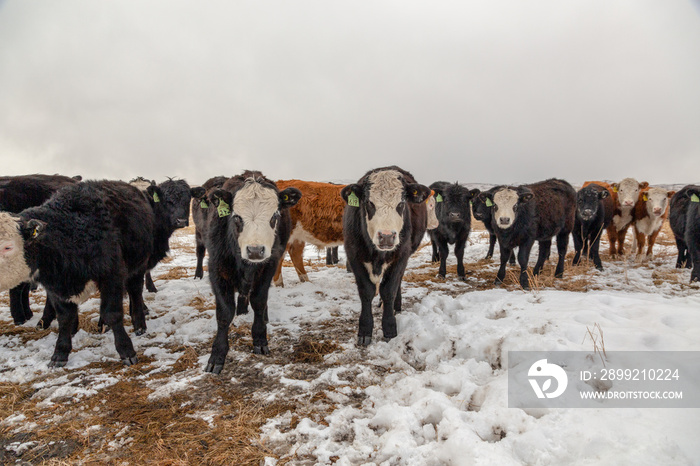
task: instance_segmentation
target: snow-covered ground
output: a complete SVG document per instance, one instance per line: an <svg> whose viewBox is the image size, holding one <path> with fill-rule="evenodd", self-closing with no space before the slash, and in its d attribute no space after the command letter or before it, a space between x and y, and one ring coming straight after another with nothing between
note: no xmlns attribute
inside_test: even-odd
<svg viewBox="0 0 700 466"><path fill-rule="evenodd" d="M273 355L283 353L304 335L333 340L341 349L325 356L322 369L300 372L298 364L252 355L247 345L233 345L221 377L233 385L246 383L238 369L246 365L261 373L269 389L254 392L259 399L295 399L313 407L308 394L322 392L329 408L304 417L290 411L267 421L259 439L274 453L266 462L275 465L280 457L293 464L341 464L427 465L512 464L700 464L700 409L508 409L507 390L507 353L516 350L594 350L587 332L602 328L606 351L700 350L700 290L688 285L689 271L675 269L674 247L657 245L658 257L648 262L604 261L605 272L590 270L566 274L564 279L526 293L514 286L492 287L497 263L483 261L488 243L485 231L473 232L464 261L472 266L466 282L458 281L453 270L444 281L434 278L438 267L429 264L430 246L422 249L410 259L407 274L429 274L427 280L408 280L403 284L405 311L398 316L399 336L388 342L382 342L379 313L375 311L375 342L365 350L355 346L359 301L352 276L341 267L326 267L316 248L306 248L310 283L300 283L292 266L283 268L285 288L273 288L270 294L268 334ZM100 335L80 330L73 340L73 349L66 369L48 370L56 333L25 342L17 335L0 335L0 382L31 383L36 390L34 398L47 405L62 397L85 398L125 377L143 377L155 399L212 383L213 376L202 372L215 329L213 298L207 280L192 280L195 261L191 231L181 231L175 236L171 261L154 269L158 294L145 293L150 312L147 335L132 338L138 354L153 360L140 375L120 371L106 373L89 365L96 362L119 363L111 334ZM174 377L151 377L176 363L185 345L199 348L199 366ZM0 425L27 429L20 412L0 422ZM96 321L97 298L81 306ZM184 277L165 280L157 277L180 267ZM0 320L11 321L6 299L0 309ZM236 325L252 323L252 314L236 317ZM588 291L567 291L565 284L575 282ZM199 413L208 423L216 422L216 412ZM15 451L32 445L10 445ZM39 315L25 325L32 328ZM456 262L451 254L448 265Z"/></svg>

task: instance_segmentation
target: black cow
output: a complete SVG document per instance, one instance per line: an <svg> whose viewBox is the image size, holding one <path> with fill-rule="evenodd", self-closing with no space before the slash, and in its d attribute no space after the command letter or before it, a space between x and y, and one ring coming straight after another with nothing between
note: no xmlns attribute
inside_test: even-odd
<svg viewBox="0 0 700 466"><path fill-rule="evenodd" d="M275 184L257 171L247 171L242 174L231 178L219 189L212 192L208 198L217 212L211 215L209 229L209 275L216 302L217 332L212 347L212 352L204 371L217 374L221 372L229 349L228 330L236 311L235 293L239 293L239 308L248 298L255 314L252 329L254 354L269 354L266 329L268 292L279 261L283 256L291 231L291 221L288 209L299 201L301 193L298 189L290 187L280 192Z"/></svg>
<svg viewBox="0 0 700 466"><path fill-rule="evenodd" d="M200 188L193 188L192 193L192 216L195 226L196 251L197 263L194 277L203 279L203 262L206 251L206 244L208 233L209 217L215 209L210 208L210 203L207 195L214 190L221 188L228 179L228 177L219 176L208 179Z"/></svg>
<svg viewBox="0 0 700 466"><path fill-rule="evenodd" d="M560 279L563 275L564 265L569 236L574 226L576 199L576 191L567 181L555 179L550 179L545 181L519 187L503 186L496 188L493 194L488 194L484 197L490 200L493 206L492 226L497 236L501 252L501 263L495 283L502 283L505 277L506 263L514 247L519 247L517 258L521 269L519 281L523 289L530 289L527 273L527 269L531 248L536 240L539 244L539 256L532 274L538 275L551 250L551 238L556 235L559 258L554 275Z"/></svg>
<svg viewBox="0 0 700 466"><path fill-rule="evenodd" d="M700 186L689 186L685 194L690 199L687 207L684 238L692 264L691 278L689 282L700 281Z"/></svg>
<svg viewBox="0 0 700 466"><path fill-rule="evenodd" d="M692 189L700 189L700 186L688 185L675 193L670 201L669 223L674 235L677 244L678 254L676 265L677 268L692 268L693 264L689 249L685 239L686 223L688 208L691 201L691 196L687 192Z"/></svg>
<svg viewBox="0 0 700 466"><path fill-rule="evenodd" d="M598 270L603 270L602 264L599 253L600 240L603 231L607 229L612 221L614 209L614 202L607 189L597 184L591 184L579 190L576 195L576 213L573 234L575 253L573 260L573 265L579 264L582 253L592 259L595 266Z"/></svg>
<svg viewBox="0 0 700 466"><path fill-rule="evenodd" d="M449 251L448 244L455 244L454 251L457 260L457 273L460 280L465 280L465 273L463 261L463 257L466 244L471 228L470 201L481 192L477 189L470 190L456 183L452 184L445 182L436 182L429 186L434 192L436 202L435 213L439 223L438 227L429 231L433 249L432 262L440 262L438 276L445 279L446 271L446 262Z"/></svg>
<svg viewBox="0 0 700 466"><path fill-rule="evenodd" d="M11 233L9 241L17 250L3 266L3 276L13 263L25 272L12 274L20 282L31 276L44 286L58 317L59 333L50 366L65 366L72 347L71 336L78 330L78 304L87 299L96 288L101 295L100 319L103 324L110 326L114 334L117 352L124 363L130 365L138 361L131 341L124 328L122 301L125 287L129 295L132 320L143 313L143 282L148 260L152 252L153 243L152 239L153 213L146 200L134 187L120 181L90 181L62 188L43 205L24 210L17 219L2 213L0 230ZM134 327L145 326L145 322L134 322Z"/></svg>
<svg viewBox="0 0 700 466"><path fill-rule="evenodd" d="M473 218L482 222L489 234L489 248L485 259L492 259L497 238L492 225L493 204L489 198L488 194L492 194L500 187L496 186L473 197L471 203ZM509 265L515 265L515 254L513 253L509 258Z"/></svg>
<svg viewBox="0 0 700 466"><path fill-rule="evenodd" d="M344 245L348 262L355 277L361 303L358 336L358 345L366 346L371 343L373 330L372 299L378 292L381 298L383 311L382 324L384 338L388 340L397 335L395 312L401 312L401 282L409 257L418 247L426 231L427 215L425 201L431 193L429 188L416 182L412 175L399 167L391 166L368 171L357 183L346 186L340 193L346 203L343 219Z"/></svg>
<svg viewBox="0 0 700 466"><path fill-rule="evenodd" d="M3 211L16 214L28 208L40 205L50 198L53 193L64 186L78 183L82 178L78 176L71 178L59 175L50 175L35 174L22 176L0 177L0 211ZM31 319L33 314L30 308L29 302L30 282L25 282L10 290L10 307L11 315L15 324L20 325ZM52 306L48 300L46 306Z"/></svg>

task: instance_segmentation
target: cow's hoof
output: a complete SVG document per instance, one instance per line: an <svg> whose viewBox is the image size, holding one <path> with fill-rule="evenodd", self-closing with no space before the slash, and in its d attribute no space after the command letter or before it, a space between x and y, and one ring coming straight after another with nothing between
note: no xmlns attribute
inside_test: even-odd
<svg viewBox="0 0 700 466"><path fill-rule="evenodd" d="M28 321L25 319L15 319L14 322L15 325L20 326L18 325L23 325L23 324Z"/></svg>
<svg viewBox="0 0 700 466"><path fill-rule="evenodd" d="M460 276L459 279L461 281L466 282L467 280L466 276Z"/></svg>
<svg viewBox="0 0 700 466"><path fill-rule="evenodd" d="M438 279L445 280L446 278L446 276L442 274L438 274L437 277Z"/></svg>
<svg viewBox="0 0 700 466"><path fill-rule="evenodd" d="M372 336L358 336L357 345L363 347L369 346L371 344L372 340Z"/></svg>
<svg viewBox="0 0 700 466"><path fill-rule="evenodd" d="M555 274L555 278L559 278L559 279L563 278L563 272L561 273Z"/></svg>
<svg viewBox="0 0 700 466"><path fill-rule="evenodd" d="M135 333L136 336L140 336L145 334L146 333L146 329L142 328L138 328L140 329L136 329L134 333Z"/></svg>
<svg viewBox="0 0 700 466"><path fill-rule="evenodd" d="M53 368L58 368L66 366L67 362L67 358L62 358L54 356L53 356L50 361L48 365L48 367Z"/></svg>
<svg viewBox="0 0 700 466"><path fill-rule="evenodd" d="M268 345L255 345L253 349L253 353L256 354L269 355L270 351Z"/></svg>
<svg viewBox="0 0 700 466"><path fill-rule="evenodd" d="M137 356L133 356L133 357L122 358L121 360L124 365L126 366L130 366L134 365L138 363L138 359Z"/></svg>
<svg viewBox="0 0 700 466"><path fill-rule="evenodd" d="M35 328L39 330L44 330L48 328L48 324L46 327L44 324L44 323L43 319L40 319L37 323Z"/></svg>
<svg viewBox="0 0 700 466"><path fill-rule="evenodd" d="M383 339L384 342L388 342L397 336L395 335L391 336L384 336Z"/></svg>
<svg viewBox="0 0 700 466"><path fill-rule="evenodd" d="M196 279L203 279L203 272L201 271L196 271L194 277Z"/></svg>
<svg viewBox="0 0 700 466"><path fill-rule="evenodd" d="M216 363L208 362L205 368L205 372L210 373L217 375L220 374L223 368L224 364L222 363Z"/></svg>
<svg viewBox="0 0 700 466"><path fill-rule="evenodd" d="M150 314L150 310L147 305L144 304L143 307L143 312L146 316Z"/></svg>

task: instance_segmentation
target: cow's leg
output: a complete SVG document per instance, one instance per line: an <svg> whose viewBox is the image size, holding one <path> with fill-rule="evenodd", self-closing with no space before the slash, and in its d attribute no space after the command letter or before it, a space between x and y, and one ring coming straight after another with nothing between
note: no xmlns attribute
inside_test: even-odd
<svg viewBox="0 0 700 466"><path fill-rule="evenodd" d="M268 345L266 326L268 319L268 296L271 279L275 269L268 266L256 280L253 286L249 297L251 306L254 312L254 319L252 327L253 347L254 354L269 354L270 352Z"/></svg>
<svg viewBox="0 0 700 466"><path fill-rule="evenodd" d="M205 368L205 372L218 374L222 371L229 348L228 331L231 323L236 312L235 293L232 283L215 278L212 282L212 287L215 295L216 307L217 332L213 341L211 355Z"/></svg>
<svg viewBox="0 0 700 466"><path fill-rule="evenodd" d="M575 228L572 233L575 251L572 263L575 266L579 265L585 239L584 240L583 228Z"/></svg>
<svg viewBox="0 0 700 466"><path fill-rule="evenodd" d="M614 225L610 225L606 230L609 242L609 250L611 257L615 257L617 254L616 244L617 242L617 230Z"/></svg>
<svg viewBox="0 0 700 466"><path fill-rule="evenodd" d="M123 281L111 277L100 285L101 304L100 305L100 316L103 323L111 328L114 336L115 347L122 361L126 365L131 365L137 363L138 361L132 342L125 329L123 323L124 316L122 303L123 301Z"/></svg>
<svg viewBox="0 0 700 466"><path fill-rule="evenodd" d="M144 334L147 328L145 316L143 296L144 274L138 273L128 278L126 282L126 289L129 296L129 311L135 335L139 336Z"/></svg>
<svg viewBox="0 0 700 466"><path fill-rule="evenodd" d="M496 286L502 284L505 277L506 271L506 265L510 258L513 253L512 249L505 248L499 240L500 256L500 265L495 282Z"/></svg>
<svg viewBox="0 0 700 466"><path fill-rule="evenodd" d="M405 257L392 264L385 272L380 288L380 295L383 303L382 308L382 328L384 340L387 341L397 336L397 330L395 314L396 299L399 292L402 278L409 258Z"/></svg>
<svg viewBox="0 0 700 466"><path fill-rule="evenodd" d="M194 277L201 279L203 278L203 262L206 251L206 248L200 231L198 229L196 232L196 252L197 262L196 269Z"/></svg>
<svg viewBox="0 0 700 466"><path fill-rule="evenodd" d="M332 256L333 264L338 264L339 262L339 248L340 247L336 246L332 248Z"/></svg>
<svg viewBox="0 0 700 466"><path fill-rule="evenodd" d="M249 302L249 294L242 292L238 294L236 310L235 315L239 315L246 314L249 312L248 306Z"/></svg>
<svg viewBox="0 0 700 466"><path fill-rule="evenodd" d="M438 277L444 279L446 275L446 264L447 258L449 254L449 248L448 244L446 240L440 240L437 244L438 251L440 264L439 268Z"/></svg>
<svg viewBox="0 0 700 466"><path fill-rule="evenodd" d="M283 262L286 254L282 254L277 264L275 274L273 278L273 285L275 286L284 287L282 273ZM290 251L289 250L290 245L288 244L285 250L285 253Z"/></svg>
<svg viewBox="0 0 700 466"><path fill-rule="evenodd" d="M535 266L533 270L533 275L539 275L544 263L550 255L551 247L551 239L539 241L539 246L538 259Z"/></svg>
<svg viewBox="0 0 700 466"><path fill-rule="evenodd" d="M661 230L662 229L659 229L652 233L648 238L648 243L647 256L651 257L653 254L653 247L658 236Z"/></svg>
<svg viewBox="0 0 700 466"><path fill-rule="evenodd" d="M48 367L61 367L65 366L72 348L72 331L78 318L78 308L76 304L60 300L55 300L54 304L57 313L58 327L58 334L55 349Z"/></svg>
<svg viewBox="0 0 700 466"><path fill-rule="evenodd" d="M514 248L511 252L510 256L508 260L509 265L516 265L516 254Z"/></svg>
<svg viewBox="0 0 700 466"><path fill-rule="evenodd" d="M529 280L527 274L528 263L531 249L535 241L530 241L526 243L519 246L518 253L518 262L521 269L520 273L519 282L522 288L526 290L530 289Z"/></svg>
<svg viewBox="0 0 700 466"><path fill-rule="evenodd" d="M637 246L636 254L640 257L642 255L646 240L646 236L635 228L632 230L636 240Z"/></svg>
<svg viewBox="0 0 700 466"><path fill-rule="evenodd" d="M32 312L29 307L28 298L30 283L21 283L9 291L10 303L10 310L13 320L16 325L21 325L23 324L32 317ZM26 297L26 303L25 300L25 295Z"/></svg>
<svg viewBox="0 0 700 466"><path fill-rule="evenodd" d="M38 329L48 329L53 321L56 317L56 311L53 303L48 294L47 295L46 301L42 315L36 326Z"/></svg>
<svg viewBox="0 0 700 466"><path fill-rule="evenodd" d="M371 280L368 272L365 266L358 261L353 261L351 267L354 274L357 288L361 303L361 310L359 319L358 336L358 346L367 346L372 342L373 326L374 324L371 304L376 292L376 286ZM349 261L352 260L348 254Z"/></svg>
<svg viewBox="0 0 700 466"><path fill-rule="evenodd" d="M435 263L436 262L440 261L440 256L438 250L438 246L435 240L431 238L432 254L431 262Z"/></svg>
<svg viewBox="0 0 700 466"><path fill-rule="evenodd" d="M152 292L154 293L158 291L153 282L150 271L147 271L145 275L145 283L147 291Z"/></svg>
<svg viewBox="0 0 700 466"><path fill-rule="evenodd" d="M676 268L680 268L687 267L687 248L684 241L680 238L676 238L676 242L678 251L677 261L676 264Z"/></svg>
<svg viewBox="0 0 700 466"><path fill-rule="evenodd" d="M629 224L624 227L618 231L618 254L621 256L625 255L624 254L624 247L625 239L627 231L629 228L630 224Z"/></svg>
<svg viewBox="0 0 700 466"><path fill-rule="evenodd" d="M689 248L690 255L690 259L692 262L693 266L691 274L690 282L700 281L700 248L696 245L692 245Z"/></svg>
<svg viewBox="0 0 700 466"><path fill-rule="evenodd" d="M289 254L296 271L301 282L306 282L310 280L305 270L303 260L303 253L305 246L305 242L299 241L292 241L288 246Z"/></svg>
<svg viewBox="0 0 700 466"><path fill-rule="evenodd" d="M464 281L466 277L463 259L466 246L466 242L467 238L460 239L455 243L455 248L454 250L457 261L457 272L459 279Z"/></svg>
<svg viewBox="0 0 700 466"><path fill-rule="evenodd" d="M493 255L495 247L496 239L496 235L492 233L489 233L489 248L486 256L485 259L491 259Z"/></svg>
<svg viewBox="0 0 700 466"><path fill-rule="evenodd" d="M599 252L600 246L600 235L598 235L592 240L590 248L591 255L594 265L598 270L602 271L603 269L602 263Z"/></svg>
<svg viewBox="0 0 700 466"><path fill-rule="evenodd" d="M561 232L556 236L557 244L558 260L557 265L555 271L555 278L562 278L564 270L567 250L568 248L569 236L569 232Z"/></svg>
<svg viewBox="0 0 700 466"><path fill-rule="evenodd" d="M338 247L336 246L337 247L332 247L326 248L326 264L329 265L334 265L338 263L339 262L338 253Z"/></svg>
<svg viewBox="0 0 700 466"><path fill-rule="evenodd" d="M397 314L402 312L402 296L401 283L399 283L394 303L394 314Z"/></svg>

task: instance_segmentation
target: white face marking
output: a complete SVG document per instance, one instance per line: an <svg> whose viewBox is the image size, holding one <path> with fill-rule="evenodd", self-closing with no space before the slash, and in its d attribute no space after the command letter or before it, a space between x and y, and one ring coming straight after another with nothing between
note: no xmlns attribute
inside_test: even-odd
<svg viewBox="0 0 700 466"><path fill-rule="evenodd" d="M262 262L270 257L277 230L272 228L270 222L273 216L278 210L279 201L277 192L273 189L264 186L257 182L248 180L243 188L236 192L233 202L233 214L241 217L243 221L243 228L238 237L238 242L243 260L254 262ZM263 247L263 259L250 259L247 252L249 247Z"/></svg>
<svg viewBox="0 0 700 466"><path fill-rule="evenodd" d="M30 281L31 272L24 258L24 241L19 231L17 219L6 213L0 211L0 291L9 290L24 282Z"/></svg>
<svg viewBox="0 0 700 466"><path fill-rule="evenodd" d="M638 199L640 190L640 186L637 180L630 178L625 178L618 185L618 190L617 194L620 205L623 209L630 209L634 206Z"/></svg>
<svg viewBox="0 0 700 466"><path fill-rule="evenodd" d="M440 225L436 215L435 210L436 202L434 196L435 195L431 195L426 202L427 212L427 230L431 230L436 228Z"/></svg>
<svg viewBox="0 0 700 466"><path fill-rule="evenodd" d="M70 297L69 301L75 303L73 304L79 305L83 303L92 297L98 290L97 285L94 281L90 280L86 285L84 289L80 294Z"/></svg>
<svg viewBox="0 0 700 466"><path fill-rule="evenodd" d="M661 188L650 188L646 193L647 197L646 206L647 211L650 217L659 217L665 214L668 204L668 191Z"/></svg>
<svg viewBox="0 0 700 466"><path fill-rule="evenodd" d="M404 188L399 171L386 170L373 173L367 178L370 184L369 201L374 204L376 211L371 219L367 217L367 232L376 248L386 252L395 249L399 243L399 234L403 227L403 216L398 213L396 208L402 200ZM379 233L386 235L394 234L393 248L380 248Z"/></svg>
<svg viewBox="0 0 700 466"><path fill-rule="evenodd" d="M508 229L513 225L516 215L515 210L515 206L518 202L519 197L516 191L506 188L495 193L494 198L494 218L496 221L498 227L502 229Z"/></svg>

